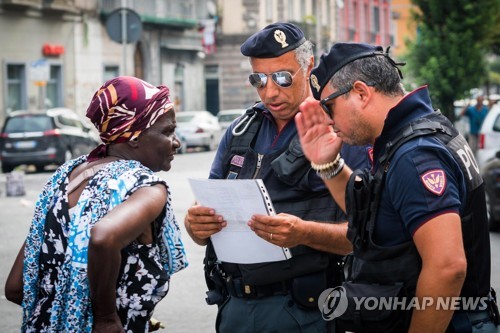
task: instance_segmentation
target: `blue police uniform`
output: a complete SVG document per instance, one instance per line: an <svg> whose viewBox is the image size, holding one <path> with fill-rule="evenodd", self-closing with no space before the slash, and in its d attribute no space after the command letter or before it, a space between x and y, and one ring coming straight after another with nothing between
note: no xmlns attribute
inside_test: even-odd
<svg viewBox="0 0 500 333"><path fill-rule="evenodd" d="M273 118L269 111L263 110L264 119L262 123L258 134L255 139L255 144L252 148L258 153L266 155L283 150L297 134L297 132L294 120L290 120L288 124L279 133ZM223 158L226 151L230 148L230 144L233 137L232 130L242 118L242 116L230 125L221 140L210 170L210 178L215 179L221 179L226 178L224 171ZM371 167L370 160L366 157L371 148L367 146L354 146L344 145L342 149L341 154L351 168L364 168ZM311 182L316 190L321 190L325 189L324 182L315 174L311 173Z"/></svg>
<svg viewBox="0 0 500 333"><path fill-rule="evenodd" d="M407 142L396 151L387 173L385 186L382 193L380 207L375 225L374 240L384 246L391 246L411 240L414 233L422 224L436 216L446 212L453 212L459 214L463 212L466 194L466 188L464 178L459 166L451 154L436 138L426 136ZM395 137L410 122L433 112L426 88L421 88L408 95L394 108L388 114L382 134L376 141L374 147L374 171L379 167L378 163L388 141ZM439 192L430 190L422 179L422 175L431 170L443 170L442 184Z"/></svg>
<svg viewBox="0 0 500 333"><path fill-rule="evenodd" d="M427 87L422 87L403 97L387 114L381 134L375 141L373 149L373 168L365 170L355 170L348 182L346 192L346 207L349 223L347 237L353 244L353 253L349 256L346 266L347 277L343 285L347 297L375 296L381 298L403 297L408 299L414 296L422 262L412 237L420 227L435 217L445 213L456 213L460 215L463 241L467 263L467 273L460 295L472 301L455 312L447 332L469 332L477 328L489 332L496 331L491 319L498 319L498 311L490 293L490 250L483 181L472 152L464 138L442 114L433 110ZM319 66L312 70L310 83L315 98L320 100L323 89L335 74L348 63L367 57L379 57L379 61L385 61L394 67L402 78L398 65L381 47L358 43L336 43L328 54L322 55ZM359 310L349 302L344 311L337 319L337 329L360 332L402 332L410 325L412 307L398 311L391 309L378 312Z"/></svg>
<svg viewBox="0 0 500 333"><path fill-rule="evenodd" d="M418 228L436 216L446 213L457 213L463 218L467 213L467 203L471 201L472 192L467 185L467 180L479 175L479 169L471 153L464 153L461 158L466 166L466 171L461 168L459 161L435 136L422 136L404 144L394 153L387 172L375 224L373 238L374 242L384 247L396 246L410 241ZM490 290L490 254L489 239L486 222L482 225L476 221L473 236L467 233L467 225L463 222L464 243L468 264L467 277L460 295L466 297L487 298ZM386 148L386 144L414 120L429 116L433 111L427 88L422 87L405 96L401 102L388 113L382 133L374 144L374 173L380 167L378 163ZM476 326L492 325L488 309L477 309L463 312L457 311L448 330L453 331L453 323L464 319L460 317L465 313ZM485 218L480 209L484 199L478 199L476 218ZM480 244L471 244L476 241Z"/></svg>
<svg viewBox="0 0 500 333"><path fill-rule="evenodd" d="M485 307L488 302L490 289L490 255L489 238L484 210L484 189L477 165L463 137L456 132L447 132L452 128L448 120L432 109L427 89L423 87L407 95L388 113L382 133L377 139L374 145L373 154L375 163L371 173L375 175L380 174L381 170L386 170L381 184L382 188L375 217L369 221L366 230L370 230L364 241L360 241L364 228L358 219L353 218L356 208L347 202L350 222L348 236L354 245L351 270L347 279L353 283L369 283L377 285L402 285L409 296L413 296L421 267L421 259L411 238L418 228L436 216L446 213L456 213L461 216L463 240L467 261L467 274L460 296L475 298L477 307L455 311L448 332L461 332L459 327L494 327L490 319L490 309ZM431 117L444 128L444 132L452 139L445 144L435 135L420 136L405 142L393 153L388 166L379 164L387 152L389 142L398 142L397 137L417 121ZM409 325L409 314L406 320L402 325Z"/></svg>
<svg viewBox="0 0 500 333"><path fill-rule="evenodd" d="M251 178L255 173L256 154L263 156L257 178L263 178L277 212L285 212L307 219L329 222L338 221L339 217L346 219L335 204L323 182L310 167L307 160L306 179L301 179L299 184L287 184L280 180L270 163L284 153L289 147L291 141L298 136L294 120L290 120L282 130L278 132L275 122L270 112L264 109L261 103L253 108L261 108L262 118L258 127L258 134L247 140L253 143L241 155L237 155L238 167L230 166L236 154L230 152L234 137L231 130L243 119L238 119L230 125L219 145L210 173L210 178L215 179L228 178L233 173L235 178ZM327 324L322 318L315 301L310 309L304 309L291 294L293 287L261 297L246 297L243 293L229 292L231 296L220 306L217 322L217 330L221 332L233 332L241 330L245 332L270 331L291 332L299 330L303 332L324 332ZM320 280L315 287L316 277L312 277L318 271L331 270L336 268L324 262L325 258L334 256L301 246L291 249L293 257L285 262L246 265L222 264L224 276L231 276L232 284L242 278L247 284L250 280L254 289L268 288L277 284L297 285L295 292L302 288L305 295L308 289L319 287L322 291L332 285L322 284ZM350 147L345 145L342 149L346 163L355 168L367 168L370 164L368 153L370 146ZM297 284L302 276L307 276L305 282ZM232 285L228 288L234 289L239 287Z"/></svg>

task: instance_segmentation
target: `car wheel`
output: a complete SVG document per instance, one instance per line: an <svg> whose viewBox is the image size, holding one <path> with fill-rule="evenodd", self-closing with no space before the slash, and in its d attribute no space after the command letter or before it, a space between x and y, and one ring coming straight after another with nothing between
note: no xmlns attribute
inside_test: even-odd
<svg viewBox="0 0 500 333"><path fill-rule="evenodd" d="M66 162L72 159L73 157L73 156L72 152L68 149L67 149L64 154L64 162Z"/></svg>
<svg viewBox="0 0 500 333"><path fill-rule="evenodd" d="M59 156L58 161L58 165L61 165L70 160L73 158L73 155L70 149L67 148L62 155Z"/></svg>
<svg viewBox="0 0 500 333"><path fill-rule="evenodd" d="M37 172L44 172L45 168L45 166L43 165L35 165L35 168Z"/></svg>
<svg viewBox="0 0 500 333"><path fill-rule="evenodd" d="M490 198L487 192L485 193L487 210L487 215L489 226L489 230L492 231L498 231L500 228L500 221L494 219L494 217L492 211L491 203Z"/></svg>
<svg viewBox="0 0 500 333"><path fill-rule="evenodd" d="M14 167L13 165L2 163L2 172L4 173L8 173L12 171L13 171Z"/></svg>
<svg viewBox="0 0 500 333"><path fill-rule="evenodd" d="M177 154L185 154L187 151L187 144L185 140L183 139L179 139L180 145L180 147L176 150Z"/></svg>

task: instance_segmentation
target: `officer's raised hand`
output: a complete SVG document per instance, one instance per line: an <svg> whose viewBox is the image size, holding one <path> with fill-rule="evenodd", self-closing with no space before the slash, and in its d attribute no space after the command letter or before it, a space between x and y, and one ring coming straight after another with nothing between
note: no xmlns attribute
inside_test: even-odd
<svg viewBox="0 0 500 333"><path fill-rule="evenodd" d="M327 163L333 161L339 152L342 145L342 140L336 134L333 128L334 122L322 109L319 102L310 96L300 106L300 112L295 116L295 120L301 145L305 156L311 161L317 164Z"/></svg>
<svg viewBox="0 0 500 333"><path fill-rule="evenodd" d="M221 215L217 215L214 210L215 209L198 205L190 207L184 221L186 229L189 234L198 245L207 245L207 239L212 235L218 232L228 224Z"/></svg>

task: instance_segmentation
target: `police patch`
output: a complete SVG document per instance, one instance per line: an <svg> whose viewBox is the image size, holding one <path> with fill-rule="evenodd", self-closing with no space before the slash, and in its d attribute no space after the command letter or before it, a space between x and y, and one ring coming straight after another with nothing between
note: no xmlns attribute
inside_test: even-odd
<svg viewBox="0 0 500 333"><path fill-rule="evenodd" d="M244 157L239 155L234 155L231 160L230 164L238 167L242 167L244 162Z"/></svg>
<svg viewBox="0 0 500 333"><path fill-rule="evenodd" d="M446 177L444 171L440 169L437 169L428 171L420 177L426 189L435 194L439 196L443 193L446 187Z"/></svg>

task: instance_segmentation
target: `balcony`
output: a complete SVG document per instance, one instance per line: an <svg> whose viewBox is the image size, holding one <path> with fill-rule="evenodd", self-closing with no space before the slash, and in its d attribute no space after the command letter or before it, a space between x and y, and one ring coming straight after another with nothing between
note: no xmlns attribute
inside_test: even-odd
<svg viewBox="0 0 500 333"><path fill-rule="evenodd" d="M204 8L207 6L198 6L195 4L201 0L171 0L167 1L149 0L143 0L139 1L125 1L129 8L137 12L140 16L143 23L152 25L163 26L176 29L191 29L197 27L200 16L198 12L198 7ZM118 8L121 8L122 0L100 0L100 11L102 16L106 17L109 13Z"/></svg>
<svg viewBox="0 0 500 333"><path fill-rule="evenodd" d="M46 12L71 13L77 13L78 11L77 7L75 4L75 0L0 0L0 4L2 7L10 9L25 10L31 9L36 10L40 10Z"/></svg>

